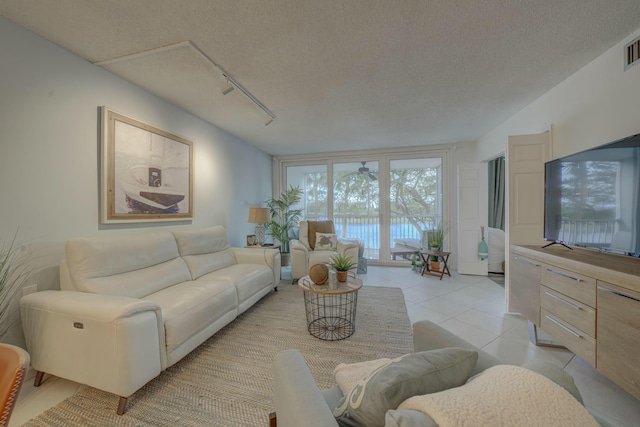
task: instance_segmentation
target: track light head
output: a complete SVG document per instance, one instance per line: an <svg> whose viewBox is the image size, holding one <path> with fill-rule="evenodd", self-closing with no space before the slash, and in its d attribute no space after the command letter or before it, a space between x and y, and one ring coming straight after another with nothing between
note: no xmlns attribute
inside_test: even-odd
<svg viewBox="0 0 640 427"><path fill-rule="evenodd" d="M227 95L228 94L234 90L234 86L232 85L228 79L227 78L227 83L225 87L221 91L223 95Z"/></svg>

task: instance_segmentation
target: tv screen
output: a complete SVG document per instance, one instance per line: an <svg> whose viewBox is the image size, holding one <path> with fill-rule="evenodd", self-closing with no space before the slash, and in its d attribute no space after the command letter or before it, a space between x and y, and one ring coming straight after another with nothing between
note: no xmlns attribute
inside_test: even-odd
<svg viewBox="0 0 640 427"><path fill-rule="evenodd" d="M549 241L631 256L640 256L640 208L640 134L545 163L545 203L544 238Z"/></svg>

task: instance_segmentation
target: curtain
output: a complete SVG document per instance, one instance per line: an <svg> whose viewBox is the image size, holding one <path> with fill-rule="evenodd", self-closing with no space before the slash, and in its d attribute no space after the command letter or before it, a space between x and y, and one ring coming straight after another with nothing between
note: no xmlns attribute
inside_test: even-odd
<svg viewBox="0 0 640 427"><path fill-rule="evenodd" d="M488 163L489 171L489 210L488 227L497 228L504 231L505 227L505 157L498 157Z"/></svg>

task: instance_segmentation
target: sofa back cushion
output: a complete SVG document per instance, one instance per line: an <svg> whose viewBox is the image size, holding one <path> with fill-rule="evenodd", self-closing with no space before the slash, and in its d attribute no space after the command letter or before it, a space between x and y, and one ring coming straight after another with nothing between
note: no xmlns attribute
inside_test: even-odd
<svg viewBox="0 0 640 427"><path fill-rule="evenodd" d="M184 261L180 258L176 242L172 234L168 232L153 233L101 238L87 238L68 240L65 245L66 257L66 271L70 280L61 280L61 288L86 292L140 298L181 282L192 280L189 271Z"/></svg>
<svg viewBox="0 0 640 427"><path fill-rule="evenodd" d="M221 269L229 266L237 264L235 255L228 242L226 236L226 232L223 226L215 226L210 228L188 231L174 231L173 234L177 243L180 255L183 257L189 269L194 280L204 275Z"/></svg>

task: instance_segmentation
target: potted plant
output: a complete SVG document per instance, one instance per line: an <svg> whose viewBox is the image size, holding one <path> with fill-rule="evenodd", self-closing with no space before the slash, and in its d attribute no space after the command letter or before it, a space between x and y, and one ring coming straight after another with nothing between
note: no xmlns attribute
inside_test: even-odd
<svg viewBox="0 0 640 427"><path fill-rule="evenodd" d="M445 239L450 229L449 225L438 222L436 226L431 230L426 231L426 235L430 250L434 252L438 252L442 251ZM433 270L439 271L440 267L439 256L431 256L429 260L430 262L430 268Z"/></svg>
<svg viewBox="0 0 640 427"><path fill-rule="evenodd" d="M358 240L358 260L357 273L360 274L366 274L367 272L367 260L364 256L364 251L365 249L364 244L362 240Z"/></svg>
<svg viewBox="0 0 640 427"><path fill-rule="evenodd" d="M352 261L351 259L347 257L342 255L331 257L331 261L329 262L329 266L335 269L337 273L337 277L339 282L347 282L347 272L355 267L357 267L357 263Z"/></svg>
<svg viewBox="0 0 640 427"><path fill-rule="evenodd" d="M30 277L30 272L27 268L26 260L24 258L24 253L20 247L16 247L16 243L17 231L16 234L9 244L4 244L0 238L0 342L4 342L13 327L20 319L17 311L13 310L13 305L19 296L19 292Z"/></svg>
<svg viewBox="0 0 640 427"><path fill-rule="evenodd" d="M269 208L271 221L266 226L267 233L280 242L281 260L282 265L286 266L290 264L289 241L291 240L290 231L293 227L297 226L303 210L291 208L301 201L302 190L298 187L291 186L288 190L282 193L278 199L271 198L266 201L267 207Z"/></svg>

